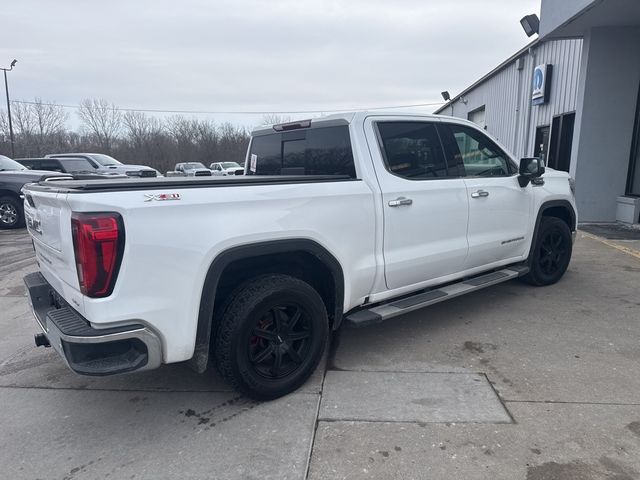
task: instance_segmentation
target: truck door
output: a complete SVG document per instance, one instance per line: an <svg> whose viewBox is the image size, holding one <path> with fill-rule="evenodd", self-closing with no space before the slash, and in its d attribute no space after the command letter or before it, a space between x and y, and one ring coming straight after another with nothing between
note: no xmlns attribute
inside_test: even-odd
<svg viewBox="0 0 640 480"><path fill-rule="evenodd" d="M390 289L400 288L457 273L463 269L468 248L466 236L469 204L466 185L455 169L448 166L436 126L437 121L428 121L414 117L393 117L378 121L375 116L367 119L365 123L366 135L382 197L384 222L383 247L386 285Z"/></svg>
<svg viewBox="0 0 640 480"><path fill-rule="evenodd" d="M520 187L517 177L517 166L503 150L481 130L471 126L443 120L438 126L449 163L456 164L459 171L463 171L469 205L469 217L468 236L469 250L464 270L479 267L493 263L518 258L526 254L527 240L531 234L533 199L531 184L524 188Z"/></svg>

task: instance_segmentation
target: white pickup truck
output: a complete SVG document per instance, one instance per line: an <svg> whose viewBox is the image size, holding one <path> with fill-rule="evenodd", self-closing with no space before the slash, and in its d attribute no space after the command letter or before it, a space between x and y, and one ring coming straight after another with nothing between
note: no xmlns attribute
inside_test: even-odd
<svg viewBox="0 0 640 480"><path fill-rule="evenodd" d="M255 398L268 399L292 392L308 378L321 359L330 332L344 324L367 325L517 277L539 286L558 282L569 264L577 221L572 180L567 173L545 169L538 159L524 158L518 163L498 142L468 121L438 116L358 112L261 128L253 132L247 155L245 176L42 182L25 186L25 214L41 271L24 278L41 333L35 336L38 345L53 346L77 374L104 375L155 368L164 363L188 361L200 373L213 361L230 385Z"/></svg>

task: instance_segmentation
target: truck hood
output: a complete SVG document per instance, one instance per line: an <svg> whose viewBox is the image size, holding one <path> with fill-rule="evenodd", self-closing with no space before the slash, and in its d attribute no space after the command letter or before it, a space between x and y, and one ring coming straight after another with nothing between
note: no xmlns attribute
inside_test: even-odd
<svg viewBox="0 0 640 480"><path fill-rule="evenodd" d="M545 173L543 174L543 178L569 178L570 174L564 171L556 170L552 168L548 167L545 167Z"/></svg>
<svg viewBox="0 0 640 480"><path fill-rule="evenodd" d="M97 170L100 172L109 173L125 173L128 171L138 171L143 170L147 171L147 170L155 172L155 169L147 166L141 165L123 164L115 165L103 166Z"/></svg>

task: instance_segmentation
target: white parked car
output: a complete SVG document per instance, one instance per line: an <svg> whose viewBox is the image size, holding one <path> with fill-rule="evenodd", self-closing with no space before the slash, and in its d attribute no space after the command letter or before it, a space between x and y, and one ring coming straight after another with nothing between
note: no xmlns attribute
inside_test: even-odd
<svg viewBox="0 0 640 480"><path fill-rule="evenodd" d="M63 153L61 154L48 154L44 158L59 159L73 159L77 161L83 161L96 171L94 173L105 175L124 175L139 177L152 177L161 176L157 170L147 166L141 165L123 164L114 158L108 155L97 153Z"/></svg>
<svg viewBox="0 0 640 480"><path fill-rule="evenodd" d="M212 174L211 170L205 167L202 163L198 162L185 162L176 164L173 172L167 172L169 176L211 176Z"/></svg>
<svg viewBox="0 0 640 480"><path fill-rule="evenodd" d="M515 160L499 143L469 121L438 116L357 112L254 130L247 155L247 175L215 179L210 177L43 182L24 186L24 209L41 271L24 278L41 333L36 338L38 345L52 345L76 373L102 375L155 368L164 363L188 361L195 370L204 373L211 356L227 383L253 397L269 400L295 390L311 375L321 359L329 333L344 324L359 326L388 320L423 307L521 276L534 286L557 283L569 265L577 219L572 180L567 173L545 168L537 157Z"/></svg>
<svg viewBox="0 0 640 480"><path fill-rule="evenodd" d="M222 176L236 175L240 175L244 173L244 168L235 162L216 162L210 164L210 169L213 175Z"/></svg>

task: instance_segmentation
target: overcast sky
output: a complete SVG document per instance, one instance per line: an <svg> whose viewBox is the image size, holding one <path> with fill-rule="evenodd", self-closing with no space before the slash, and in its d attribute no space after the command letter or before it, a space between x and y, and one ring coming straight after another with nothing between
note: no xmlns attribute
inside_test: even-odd
<svg viewBox="0 0 640 480"><path fill-rule="evenodd" d="M76 104L85 97L103 98L125 108L222 111L285 111L345 109L441 102L440 91L449 90L453 96L529 42L518 22L526 14L539 12L540 0L268 0L205 1L201 0L111 0L102 2L81 0L22 0L3 2L1 16L0 66L7 66L14 57L19 61L9 78L12 99L30 100L36 97L64 104ZM205 117L247 125L260 123L261 115L218 114ZM291 114L298 119L305 114Z"/></svg>

